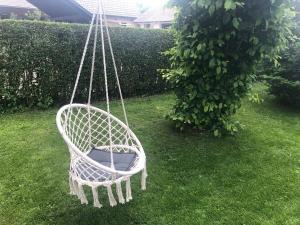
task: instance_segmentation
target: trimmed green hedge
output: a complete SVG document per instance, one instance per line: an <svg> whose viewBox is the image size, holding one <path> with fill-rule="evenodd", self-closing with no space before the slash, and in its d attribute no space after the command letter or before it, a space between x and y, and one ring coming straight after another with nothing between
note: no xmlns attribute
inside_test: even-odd
<svg viewBox="0 0 300 225"><path fill-rule="evenodd" d="M27 21L1 20L0 25L0 111L22 107L33 107L46 108L53 104L63 104L69 101L77 72L88 29L88 25ZM120 75L120 80L125 97L160 93L166 89L166 85L156 69L169 68L169 62L161 53L173 46L173 37L169 32L161 30L150 30L127 28L116 28L111 28L112 42ZM94 81L93 100L100 100L104 98L104 85L101 47L100 42L97 49L96 71ZM93 39L91 40L77 95L75 100L83 102L87 99L87 89L89 80ZM110 57L108 61L109 87L110 96L117 98L118 94ZM107 47L107 57L109 52Z"/></svg>

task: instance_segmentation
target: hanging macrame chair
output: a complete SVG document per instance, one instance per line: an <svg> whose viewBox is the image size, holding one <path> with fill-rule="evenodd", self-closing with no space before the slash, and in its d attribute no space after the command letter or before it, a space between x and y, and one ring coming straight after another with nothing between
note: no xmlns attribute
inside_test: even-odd
<svg viewBox="0 0 300 225"><path fill-rule="evenodd" d="M124 203L132 200L130 177L142 171L141 183L142 189L146 190L146 157L142 146L138 139L129 127L124 103L123 99L115 60L103 5L102 1L99 0L96 12L93 14L75 84L71 99L70 104L63 106L57 113L56 121L58 129L67 145L70 153L70 162L69 177L70 193L77 196L83 205L88 203L83 186L91 186L95 207L101 207L97 189L101 186L107 188L109 202L111 206L117 205L112 186L116 184L115 188L119 203ZM107 111L91 106L91 99L95 66L95 60L98 32L98 26L100 28L103 62ZM104 33L107 35L108 45L112 59L118 88L125 121L124 123L110 113L110 107L108 89L105 48ZM95 27L95 34L93 46L93 53L89 89L88 104L77 104L73 103L85 58L93 27ZM121 184L125 183L126 196L124 197Z"/></svg>

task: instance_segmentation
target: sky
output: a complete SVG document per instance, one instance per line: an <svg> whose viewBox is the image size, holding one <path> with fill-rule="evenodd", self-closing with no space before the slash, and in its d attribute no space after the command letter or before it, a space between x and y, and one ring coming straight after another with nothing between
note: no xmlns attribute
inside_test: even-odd
<svg viewBox="0 0 300 225"><path fill-rule="evenodd" d="M144 5L142 6L151 7L156 7L163 6L169 1L167 0L134 0L138 3Z"/></svg>

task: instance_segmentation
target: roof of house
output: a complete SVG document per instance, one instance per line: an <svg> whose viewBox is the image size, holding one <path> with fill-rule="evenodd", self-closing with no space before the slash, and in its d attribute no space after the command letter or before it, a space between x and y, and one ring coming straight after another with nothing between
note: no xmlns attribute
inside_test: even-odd
<svg viewBox="0 0 300 225"><path fill-rule="evenodd" d="M37 8L25 0L0 0L0 6L8 7L21 8L31 9L35 9Z"/></svg>
<svg viewBox="0 0 300 225"><path fill-rule="evenodd" d="M171 22L174 20L175 10L173 9L162 7L158 8L154 8L150 9L145 12L139 17L133 22L139 23L156 22Z"/></svg>
<svg viewBox="0 0 300 225"><path fill-rule="evenodd" d="M102 0L103 2L103 7L106 15L115 16L126 17L130 17L137 18L140 14L135 0ZM86 9L91 13L96 13L97 9L98 0L75 0L77 3Z"/></svg>
<svg viewBox="0 0 300 225"><path fill-rule="evenodd" d="M90 12L89 12L81 6L74 1L76 0L28 0L28 2L29 2L51 17L58 21L64 21L82 23L89 23L91 17Z"/></svg>
<svg viewBox="0 0 300 225"><path fill-rule="evenodd" d="M97 9L97 4L98 0L27 0L32 4L51 17L58 21L63 21L85 23L89 23L92 15ZM111 16L126 17L134 19L138 17L138 7L135 3L135 0L102 0L105 11L105 14Z"/></svg>

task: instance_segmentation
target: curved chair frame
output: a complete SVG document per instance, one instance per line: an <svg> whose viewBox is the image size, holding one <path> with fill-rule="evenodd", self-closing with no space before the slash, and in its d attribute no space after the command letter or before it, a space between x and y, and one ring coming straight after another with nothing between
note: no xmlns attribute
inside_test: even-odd
<svg viewBox="0 0 300 225"><path fill-rule="evenodd" d="M142 189L145 189L146 169L146 157L142 146L135 134L120 120L114 116L101 109L83 104L70 104L62 107L58 112L56 118L57 127L69 149L71 157L70 169L69 173L70 177L70 185L71 193L76 195L81 199L82 203L87 203L82 187L82 185L87 185L93 188L101 186L110 187L114 184L119 184L123 181L130 182L130 177L144 170L142 182ZM113 166L109 167L102 164L89 157L89 153L93 147L100 149L106 149L108 153L110 151L123 154L130 153L135 153L136 157L135 161L128 171L115 170ZM109 124L114 129L111 146L108 142L108 128ZM131 190L125 190L127 194L126 199L128 202L131 198ZM117 203L110 198L113 198L109 192L110 203L112 207ZM120 191L118 189L119 202L124 203ZM94 195L94 203L97 205L95 198L99 197ZM106 121L110 117L110 124ZM129 189L130 183L125 186Z"/></svg>

